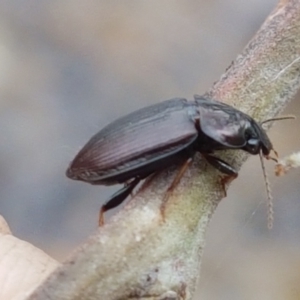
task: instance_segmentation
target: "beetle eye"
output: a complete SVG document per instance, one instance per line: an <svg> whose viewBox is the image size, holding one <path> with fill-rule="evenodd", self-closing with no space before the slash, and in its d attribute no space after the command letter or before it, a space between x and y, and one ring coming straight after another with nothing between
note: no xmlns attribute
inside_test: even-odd
<svg viewBox="0 0 300 300"><path fill-rule="evenodd" d="M257 139L250 138L247 142L247 144L245 148L245 150L252 154L258 154L260 149L260 141Z"/></svg>

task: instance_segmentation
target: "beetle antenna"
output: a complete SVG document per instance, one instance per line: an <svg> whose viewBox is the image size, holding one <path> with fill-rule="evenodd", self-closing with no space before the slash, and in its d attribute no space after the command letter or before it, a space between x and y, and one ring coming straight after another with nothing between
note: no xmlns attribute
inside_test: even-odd
<svg viewBox="0 0 300 300"><path fill-rule="evenodd" d="M267 196L268 218L267 216L268 229L272 229L274 220L274 219L273 200L270 183L268 179L267 173L266 170L262 153L260 151L259 155L263 172L263 175L264 177Z"/></svg>
<svg viewBox="0 0 300 300"><path fill-rule="evenodd" d="M284 116L271 118L263 121L260 123L261 125L267 123L267 122L276 121L283 120L292 119L296 119L296 116L292 115L286 115Z"/></svg>

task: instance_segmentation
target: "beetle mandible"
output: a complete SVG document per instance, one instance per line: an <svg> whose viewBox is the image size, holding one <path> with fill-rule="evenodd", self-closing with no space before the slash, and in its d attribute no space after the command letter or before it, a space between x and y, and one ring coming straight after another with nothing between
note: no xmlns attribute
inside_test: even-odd
<svg viewBox="0 0 300 300"><path fill-rule="evenodd" d="M227 163L213 155L214 151L228 149L240 149L254 155L261 153L265 157L269 159L269 155L273 147L265 131L255 120L248 115L227 104L201 96L195 95L192 101L181 98L176 98L146 107L129 114L111 123L94 135L79 152L71 163L66 173L69 178L86 182L95 185L111 185L123 183L124 187L115 193L102 207L100 211L99 224L102 225L104 212L117 206L124 201L138 184L142 180L154 173L160 171L174 163L182 163L182 167L175 178L168 192L177 184L184 173L196 152L200 152L209 163L223 173L232 177L237 177L237 171Z"/></svg>

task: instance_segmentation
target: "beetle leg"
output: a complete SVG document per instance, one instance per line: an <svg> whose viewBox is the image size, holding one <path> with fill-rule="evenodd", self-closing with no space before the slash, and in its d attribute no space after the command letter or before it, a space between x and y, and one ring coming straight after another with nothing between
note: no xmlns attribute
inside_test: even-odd
<svg viewBox="0 0 300 300"><path fill-rule="evenodd" d="M168 188L162 201L161 208L160 206L160 211L162 216L163 222L165 219L165 210L167 202L172 193L174 189L178 184L188 168L191 164L193 160L193 157L188 158L181 167L179 171L176 175L172 183Z"/></svg>
<svg viewBox="0 0 300 300"><path fill-rule="evenodd" d="M202 153L202 155L210 165L211 165L221 172L227 175L221 179L221 183L223 187L225 195L225 197L227 196L226 189L226 185L227 185L237 178L238 174L238 172L231 166L227 163L221 159L211 155L205 154Z"/></svg>
<svg viewBox="0 0 300 300"><path fill-rule="evenodd" d="M99 226L103 226L104 224L104 213L109 210L116 207L122 203L125 200L140 181L142 179L138 178L135 178L134 180L129 183L126 183L123 188L118 191L112 195L108 201L101 207L99 215Z"/></svg>
<svg viewBox="0 0 300 300"><path fill-rule="evenodd" d="M235 174L237 175L230 175L226 176L221 179L221 184L223 188L225 198L226 196L227 198L227 195L226 186L230 184L232 181L238 177L238 173Z"/></svg>
<svg viewBox="0 0 300 300"><path fill-rule="evenodd" d="M202 155L207 161L207 162L221 172L227 175L237 177L238 174L236 170L226 162L223 160L217 157L211 155L205 154L202 153Z"/></svg>
<svg viewBox="0 0 300 300"><path fill-rule="evenodd" d="M159 172L154 173L150 174L145 177L144 175L141 179L141 180L145 178L147 178L141 186L139 190L135 193L137 194L139 193L148 187L153 180L156 176L157 174L158 176Z"/></svg>

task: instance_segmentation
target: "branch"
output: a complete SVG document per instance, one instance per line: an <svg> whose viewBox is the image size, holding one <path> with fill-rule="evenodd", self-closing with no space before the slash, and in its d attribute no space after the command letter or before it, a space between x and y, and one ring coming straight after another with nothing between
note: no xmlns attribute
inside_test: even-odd
<svg viewBox="0 0 300 300"><path fill-rule="evenodd" d="M176 172L176 167L167 170L156 176L147 187L136 195L123 210L116 215L94 235L61 266L30 296L27 300L73 299L191 299L196 286L205 239L205 233L211 217L218 203L225 196L220 181L220 174L198 158L182 180L167 203L165 222L162 222L160 211L161 201ZM300 2L296 0L285 0L280 3L267 19L258 32L221 78L206 95L228 103L251 115L257 120L273 117L280 113L299 88L300 78ZM222 157L239 170L247 155L241 151L227 151Z"/></svg>

